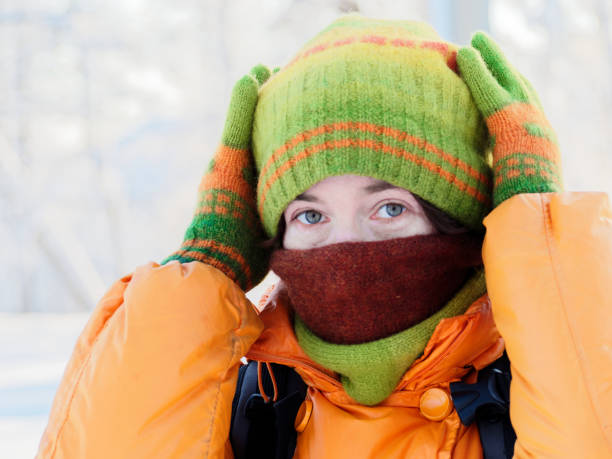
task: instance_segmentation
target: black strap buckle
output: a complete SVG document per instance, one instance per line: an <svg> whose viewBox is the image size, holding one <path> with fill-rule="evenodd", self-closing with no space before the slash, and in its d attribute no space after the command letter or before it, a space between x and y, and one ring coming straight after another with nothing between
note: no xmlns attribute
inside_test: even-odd
<svg viewBox="0 0 612 459"><path fill-rule="evenodd" d="M479 371L477 382L472 384L461 382L450 383L451 394L455 408L463 425L469 425L476 421L485 459L502 459L511 458L513 454L516 435L511 423L509 415L511 373L509 360L505 352L500 358L485 368Z"/></svg>

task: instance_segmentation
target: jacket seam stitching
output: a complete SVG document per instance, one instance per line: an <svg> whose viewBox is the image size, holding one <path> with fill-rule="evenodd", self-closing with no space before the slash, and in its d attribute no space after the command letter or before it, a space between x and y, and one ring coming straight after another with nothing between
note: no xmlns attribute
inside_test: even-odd
<svg viewBox="0 0 612 459"><path fill-rule="evenodd" d="M216 418L220 389L221 382L219 381L216 385L217 392L214 403L213 408L213 414L210 419L210 425L208 431L208 448L206 452L205 458L208 458L210 454L212 438L212 433L214 426L214 421Z"/></svg>
<svg viewBox="0 0 612 459"><path fill-rule="evenodd" d="M55 438L53 449L50 455L50 459L54 457L57 451L58 443L71 412L73 402L76 395L77 389L81 381L85 368L87 368L90 362L93 348L98 342L101 335L107 327L110 320L114 317L116 313L124 304L123 301L106 321L98 333L98 334L92 343L86 358L82 364L78 373L77 379L72 390L64 418L61 423Z"/></svg>
<svg viewBox="0 0 612 459"><path fill-rule="evenodd" d="M209 446L206 452L205 458L208 458L210 455L211 446L212 442L212 432L214 428L216 416L218 408L219 400L221 392L220 388L221 384L219 380L216 386L217 392L214 403L210 422L210 426L208 432L208 442L207 442ZM236 354L236 345L235 340L232 347L232 351L230 356L229 363L233 361Z"/></svg>
<svg viewBox="0 0 612 459"><path fill-rule="evenodd" d="M546 242L554 280L560 303L562 307L563 315L565 319L565 323L569 332L573 346L572 346L576 359L581 370L580 378L583 382L587 396L601 433L604 441L610 450L610 445L602 426L602 421L595 407L591 389L589 384L585 377L585 371L579 355L577 342L567 312L558 273L560 269L554 262L555 258L553 254L555 251L551 240L552 234L550 208L550 201L545 202L541 193L539 197L544 213L544 225L546 237Z"/></svg>

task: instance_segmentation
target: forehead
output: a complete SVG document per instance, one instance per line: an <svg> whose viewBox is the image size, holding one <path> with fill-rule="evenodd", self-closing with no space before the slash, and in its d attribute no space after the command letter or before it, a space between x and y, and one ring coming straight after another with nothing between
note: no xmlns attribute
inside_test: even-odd
<svg viewBox="0 0 612 459"><path fill-rule="evenodd" d="M389 189L395 189L404 190L404 189L393 185L385 181L366 176L351 175L347 175L335 176L329 177L315 184L295 198L297 200L313 200L314 197L321 196L325 196L329 193L336 193L341 192L344 194L349 191L356 191L364 193L373 193L383 191Z"/></svg>

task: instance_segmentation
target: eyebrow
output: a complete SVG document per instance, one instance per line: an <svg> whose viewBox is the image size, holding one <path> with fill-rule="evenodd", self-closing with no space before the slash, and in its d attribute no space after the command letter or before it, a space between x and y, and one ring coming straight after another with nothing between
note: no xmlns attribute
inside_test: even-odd
<svg viewBox="0 0 612 459"><path fill-rule="evenodd" d="M379 192L390 189L402 189L385 181L379 180L363 188L366 192L370 193L374 193ZM320 203L322 201L316 197L305 192L297 196L294 200L300 200L310 202L315 202Z"/></svg>
<svg viewBox="0 0 612 459"><path fill-rule="evenodd" d="M396 189L401 188L396 186L395 186L385 181L380 180L372 184L365 187L364 188L365 191L369 193L374 193L390 189Z"/></svg>
<svg viewBox="0 0 612 459"><path fill-rule="evenodd" d="M303 193L299 195L293 200L299 200L311 202L321 202L319 199L314 196L310 195L306 193Z"/></svg>

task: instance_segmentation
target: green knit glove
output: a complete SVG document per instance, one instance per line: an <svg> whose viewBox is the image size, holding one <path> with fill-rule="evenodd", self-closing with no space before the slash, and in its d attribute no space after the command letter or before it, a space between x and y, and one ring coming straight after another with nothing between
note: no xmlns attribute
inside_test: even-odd
<svg viewBox="0 0 612 459"><path fill-rule="evenodd" d="M556 136L544 114L538 96L530 83L509 63L496 43L485 32L476 32L472 37L471 46L461 48L457 55L457 62L462 77L468 86L479 109L487 124L493 148L493 172L494 176L493 203L496 206L513 195L523 193L554 192L562 190L560 155Z"/></svg>
<svg viewBox="0 0 612 459"><path fill-rule="evenodd" d="M258 283L265 275L268 269L269 250L260 246L266 237L256 211L256 174L251 148L251 136L253 119L258 97L258 89L270 76L270 70L262 65L258 65L236 83L233 90L221 142L200 184L198 204L192 221L186 232L180 249L161 262L165 264L172 260L177 260L183 263L196 260L217 267L246 291Z"/></svg>

